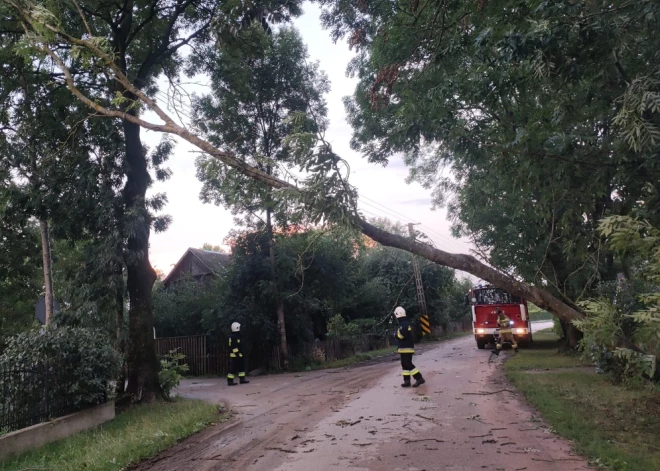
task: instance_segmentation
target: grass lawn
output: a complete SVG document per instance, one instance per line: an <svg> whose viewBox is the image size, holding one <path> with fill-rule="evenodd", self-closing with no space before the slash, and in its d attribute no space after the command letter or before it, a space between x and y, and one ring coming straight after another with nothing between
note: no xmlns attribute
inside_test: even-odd
<svg viewBox="0 0 660 471"><path fill-rule="evenodd" d="M42 447L19 456L0 462L0 471L38 470L61 471L117 471L125 469L131 464L153 456L184 438L196 433L212 423L225 421L229 415L219 412L218 406L199 401L176 400L172 403L158 403L133 407L120 414L113 420L97 428Z"/></svg>
<svg viewBox="0 0 660 471"><path fill-rule="evenodd" d="M552 428L560 435L574 441L575 449L603 469L618 471L660 471L660 392L656 389L632 389L612 384L608 376L596 374L585 367L578 357L557 354L556 335L544 332L536 335L534 349L522 350L520 354L505 363L504 367L510 380L541 413ZM574 371L566 368L579 368Z"/></svg>
<svg viewBox="0 0 660 471"><path fill-rule="evenodd" d="M538 321L542 321L553 320L554 316L550 313L549 312L540 310L541 311L531 312L529 314L530 320L533 322Z"/></svg>
<svg viewBox="0 0 660 471"><path fill-rule="evenodd" d="M557 336L553 333L551 329L547 329L533 333L533 341L532 348L528 349L524 348L520 349L520 354L513 357L505 364L508 371L519 370L541 370L563 368L571 368L589 366L589 363L583 363L578 355L573 355L559 352L559 342Z"/></svg>

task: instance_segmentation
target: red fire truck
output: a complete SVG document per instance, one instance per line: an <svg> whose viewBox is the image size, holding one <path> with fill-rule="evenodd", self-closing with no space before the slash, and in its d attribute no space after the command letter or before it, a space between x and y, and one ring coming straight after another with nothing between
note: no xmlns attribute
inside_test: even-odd
<svg viewBox="0 0 660 471"><path fill-rule="evenodd" d="M479 285L468 292L467 301L471 306L473 321L473 330L478 348L483 349L489 343L494 343L494 336L497 326L497 319L496 308L502 310L511 320L513 334L520 347L527 347L532 341L531 325L526 301L517 296L513 296L501 289L489 285L483 286Z"/></svg>

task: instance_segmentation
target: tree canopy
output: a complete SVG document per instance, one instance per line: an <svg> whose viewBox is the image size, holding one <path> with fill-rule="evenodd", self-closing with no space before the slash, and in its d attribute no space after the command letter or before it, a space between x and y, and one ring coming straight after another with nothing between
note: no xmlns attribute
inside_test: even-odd
<svg viewBox="0 0 660 471"><path fill-rule="evenodd" d="M537 285L547 284L558 296L578 301L601 280L613 279L620 268L596 231L603 216L629 213L643 201L660 176L658 110L658 48L653 40L659 19L657 2L466 2L349 2L324 0L324 22L335 38L346 37L358 53L348 70L360 80L354 95L345 101L354 132L352 146L372 162L386 162L395 152L405 152L411 178L433 190L435 205L447 205L457 234L470 237L487 262Z"/></svg>

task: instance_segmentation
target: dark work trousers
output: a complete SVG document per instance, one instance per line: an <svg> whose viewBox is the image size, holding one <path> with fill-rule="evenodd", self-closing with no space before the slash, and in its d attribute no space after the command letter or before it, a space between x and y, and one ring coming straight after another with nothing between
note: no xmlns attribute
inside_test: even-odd
<svg viewBox="0 0 660 471"><path fill-rule="evenodd" d="M236 377L243 378L245 377L245 365L244 358L241 356L235 357L230 358L230 369L227 378L232 380Z"/></svg>
<svg viewBox="0 0 660 471"><path fill-rule="evenodd" d="M402 373L405 381L410 381L410 375L417 380L421 375L420 371L416 368L412 361L413 355L412 353L402 353L400 354L402 369Z"/></svg>

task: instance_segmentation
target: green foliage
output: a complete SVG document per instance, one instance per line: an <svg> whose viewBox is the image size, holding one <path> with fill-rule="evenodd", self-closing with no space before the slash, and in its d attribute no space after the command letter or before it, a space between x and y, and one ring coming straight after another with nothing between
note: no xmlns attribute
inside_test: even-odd
<svg viewBox="0 0 660 471"><path fill-rule="evenodd" d="M222 276L205 284L186 279L165 289L154 290L154 306L156 330L159 337L210 333L223 344L233 321L240 321L247 346L263 347L279 345L275 306L277 293L283 296L288 342L293 345L325 337L328 327L331 335L338 331L340 337L353 337L360 334L385 335L386 326L383 322L396 304L403 304L411 315L418 315L418 307L410 254L399 250L366 244L361 235L335 227L332 231L310 230L276 234L277 292L274 288L267 236L261 231L236 231L228 242L232 249L231 262ZM457 281L452 270L431 263L422 265L422 275L425 285L427 302L432 323L436 325L461 320L470 314L463 302L467 282Z"/></svg>
<svg viewBox="0 0 660 471"><path fill-rule="evenodd" d="M1 353L7 338L27 329L34 323L34 307L42 291L43 281L42 263L39 234L37 229L32 223L20 224L13 224L5 218L0 218L0 351Z"/></svg>
<svg viewBox="0 0 660 471"><path fill-rule="evenodd" d="M50 399L66 400L71 406L80 408L101 403L107 395L113 392L112 383L119 375L121 364L121 358L103 332L89 329L61 327L62 328L47 328L23 333L9 339L7 347L0 357L0 370L32 370L48 373L48 392ZM32 381L20 381L21 375L17 374L14 378L4 377L8 380L3 386L18 403L30 403L29 398L36 394L36 398L43 393L46 376L41 374L31 375Z"/></svg>
<svg viewBox="0 0 660 471"><path fill-rule="evenodd" d="M660 353L660 298L658 294L660 278L660 231L646 220L641 220L626 216L604 218L600 225L600 229L616 253L633 261L632 278L610 290L609 296L598 300L592 300L582 303L588 318L573 322L585 333L582 348L602 364L604 369L614 372L617 379L627 381L636 378L658 379L660 375L657 366L658 357Z"/></svg>
<svg viewBox="0 0 660 471"><path fill-rule="evenodd" d="M121 76L156 102L161 101L158 84L160 77L169 79L171 103L181 102L180 74L187 56L182 48L202 49L222 36L222 44L232 41L237 33L256 22L269 30L269 24L287 20L301 13L299 1L267 0L256 5L204 0L189 0L174 6L167 0L139 0L128 6L105 0L83 0L68 4L55 2L36 6L4 1L1 6L4 26L0 34L2 59L16 68L28 69L23 78L10 67L3 68L1 126L4 131L8 122L18 115L23 126L7 134L22 134L16 142L27 146L9 154L32 165L50 159L50 169L69 177L77 187L105 187L106 152L115 159L108 168L119 162L119 177L112 188L117 199L108 196L94 211L85 211L94 201L81 198L78 206L67 199L60 200L63 212L56 217L53 206L44 204L43 188L52 196L60 196L59 180L43 171L43 166L37 165L39 172L19 173L18 183L29 182L28 201L40 219L67 223L69 229L78 227L99 257L84 266L94 274L92 292L103 282L117 288L112 311L118 329L123 313L123 270L127 275L130 325L129 388L155 387L155 358L143 344L150 338L151 325L142 318L151 319L151 288L155 279L148 257L150 231L166 230L170 217L155 215L166 203L165 195L146 196L154 180L166 180L170 173L163 165L173 148L173 142L166 138L150 153L142 144L139 126L127 119L89 119L92 110L70 97L71 85L91 103L136 117L141 107L128 87L113 77ZM71 158L68 143L72 143L74 157L93 155L101 170L93 174L80 173L71 168ZM86 311L90 309L86 298L72 310L73 323L84 324ZM85 224L87 215L98 217L99 213L107 215L113 224ZM95 129L99 124L106 129L102 133L92 132L82 141L74 134ZM66 97L66 106L50 106L53 98ZM91 299L92 308L108 312L97 300ZM107 136L119 141L119 146L105 146ZM38 114L53 118L47 121L29 119ZM141 371L153 376L137 381ZM145 391L151 396L158 391ZM33 80L40 85L32 88Z"/></svg>
<svg viewBox="0 0 660 471"><path fill-rule="evenodd" d="M297 164L295 154L287 143L288 136L295 132L319 132L324 129L327 110L323 96L329 89L328 80L317 64L309 62L307 50L298 32L286 26L270 34L256 25L239 33L237 40L217 46L210 44L193 55L189 66L191 73L207 72L210 76L212 93L195 99L193 106L195 127L210 142L219 147L230 149L237 158L279 178L286 178L289 170ZM197 174L203 185L200 196L203 201L231 207L234 214L245 215L249 221L258 221L257 213L268 211L266 224L270 224L270 212L275 215L275 225L285 227L292 216L284 203L286 198L282 192L275 192L268 186L244 175L239 170L230 168L213 157L204 155L197 159Z"/></svg>
<svg viewBox="0 0 660 471"><path fill-rule="evenodd" d="M357 337L360 333L360 327L356 323L350 322L347 323L345 320L339 313L329 319L328 324L328 331L327 336L332 338L347 339L351 339Z"/></svg>
<svg viewBox="0 0 660 471"><path fill-rule="evenodd" d="M160 370L158 376L161 389L166 398L171 399L171 391L178 386L185 373L189 371L188 365L183 362L185 355L172 349L168 354L164 355L160 360Z"/></svg>
<svg viewBox="0 0 660 471"><path fill-rule="evenodd" d="M352 145L373 162L383 163L396 153L404 153L411 179L433 190L435 205L447 205L455 233L470 237L488 262L529 282L543 284L573 300L586 299L601 280L613 280L619 270L596 229L603 216L630 213L644 197L644 188L660 180L660 161L657 157L660 120L658 104L660 51L656 33L660 24L660 8L654 0L602 2L536 1L481 2L458 0L420 5L416 2L359 2L323 0L323 20L335 38L345 37L358 52L348 71L360 80L356 92L345 102L354 133ZM644 206L657 216L657 204Z"/></svg>
<svg viewBox="0 0 660 471"><path fill-rule="evenodd" d="M182 279L166 289L162 285L157 283L154 288L153 294L154 326L158 337L182 336L199 334L205 332L205 323L210 319L224 315L219 310L222 305L226 288L226 281L224 277L210 281L206 284L200 286L199 282L193 279Z"/></svg>

